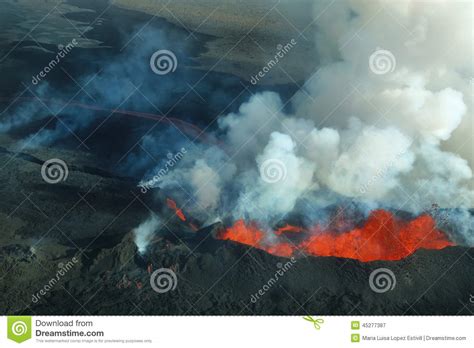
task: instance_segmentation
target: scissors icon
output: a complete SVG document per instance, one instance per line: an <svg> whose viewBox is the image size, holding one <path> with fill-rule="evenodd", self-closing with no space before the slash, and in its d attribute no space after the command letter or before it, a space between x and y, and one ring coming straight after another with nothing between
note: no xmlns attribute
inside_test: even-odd
<svg viewBox="0 0 474 348"><path fill-rule="evenodd" d="M470 301L473 305L474 303L474 295L470 294Z"/></svg>
<svg viewBox="0 0 474 348"><path fill-rule="evenodd" d="M304 320L308 321L313 323L315 329L319 330L321 327L321 325L319 325L324 323L324 320L320 318L315 319L308 315L308 316L303 317Z"/></svg>

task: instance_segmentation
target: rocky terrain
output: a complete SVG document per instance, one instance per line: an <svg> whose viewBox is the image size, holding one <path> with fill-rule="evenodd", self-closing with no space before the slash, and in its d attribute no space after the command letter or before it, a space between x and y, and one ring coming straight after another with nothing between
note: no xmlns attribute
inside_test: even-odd
<svg viewBox="0 0 474 348"><path fill-rule="evenodd" d="M267 0L259 1L247 0L237 1L203 0L158 1L142 0L138 1L120 0L115 3L117 6L162 17L189 30L191 36L193 32L210 35L215 38L206 44L206 50L199 58L201 69L208 69L235 74L249 81L250 76L242 72L250 70L255 74L263 68L276 54L278 45L285 45L294 39L297 43L290 53L292 59L283 59L276 70L272 71L262 83L267 85L282 83L304 82L307 78L317 67L319 63L316 58L313 33L314 25L312 13L312 2L308 0Z"/></svg>
<svg viewBox="0 0 474 348"><path fill-rule="evenodd" d="M299 11L294 10L294 1L223 1L213 0L187 1L147 1L105 1L86 0L56 1L3 0L0 16L1 120L32 117L29 122L0 133L0 310L4 314L65 314L152 315L253 314L259 315L330 314L334 315L379 314L472 314L474 250L460 246L438 250L421 250L400 261L380 261L364 263L350 259L300 256L293 262L244 245L215 239L219 223L195 231L166 207L166 198L158 189L143 194L137 186L145 171L158 165L154 157L167 156L169 141L145 160L134 155L137 144L156 123L127 115L109 117L108 112L94 110L121 107L138 112L158 113L149 100L176 117L204 128L215 127L215 120L221 115L236 111L241 104L260 89L277 91L286 103L318 64L311 35L300 35L311 23L311 9L307 0L298 0ZM152 42L142 57L130 55L143 39L134 35L147 25L153 34L166 30L177 53L182 42L189 42L189 50L179 56L179 68L173 77L157 77L149 71L149 55L161 46ZM34 89L36 93L44 87L44 98L57 98L87 104L89 108L68 107L55 120L40 100L30 104L23 100L12 106L9 97L25 92L25 98L36 99L24 90L32 87L30 80L56 55L57 47L76 38L80 44L48 77L48 81ZM52 129L61 119L94 119L87 126L47 144L25 147L25 140L47 125ZM154 236L145 252L139 253L133 230L152 215L158 216L165 224ZM271 60L279 44L285 44L295 37L298 42L289 55L256 86L250 86L249 79ZM68 176L54 185L45 181L41 171L46 160L63 159L68 169ZM382 267L394 273L391 289L379 294L369 285L372 272ZM155 272L163 268L170 270L177 276L168 292L160 292L152 287ZM82 78L105 70L103 79L112 86L110 96L98 93L107 90L98 82L95 88ZM116 91L125 90L123 80L129 80L142 89L131 98L117 97ZM131 73L117 83L114 70L106 70L112 61L118 65L117 71ZM156 127L154 135L186 136L163 127ZM122 170L120 161L125 158L138 168L135 172ZM186 146L199 146L188 139ZM53 86L46 94L46 84Z"/></svg>
<svg viewBox="0 0 474 348"><path fill-rule="evenodd" d="M209 38L202 45L202 52L195 60L197 69L234 74L248 81L273 59L278 51L278 45L287 45L293 38L298 43L290 50L291 59L283 59L259 84L266 85L297 83L301 85L320 63L316 60L314 40L311 29L313 24L311 1L306 0L288 1L267 0L263 1L230 1L208 0L154 1L142 0L138 1L78 0L63 1L4 0L0 17L0 57L3 67L7 65L20 64L15 54L21 49L33 53L40 51L52 53L57 45L65 45L73 39L78 41L79 47L88 49L111 48L116 44L112 40L120 34L131 30L139 32L154 25L158 21L166 21L182 29L186 33L184 43L191 41L204 34ZM36 23L35 27L31 29L31 23Z"/></svg>
<svg viewBox="0 0 474 348"><path fill-rule="evenodd" d="M66 181L54 185L45 183L40 173L46 149L20 153L10 152L3 147L0 153L1 164L9 164L1 171L2 181L0 268L2 275L0 305L3 313L63 314L279 314L471 314L473 308L468 299L474 284L471 272L474 266L474 250L461 247L451 247L441 250L421 250L405 259L393 262L381 261L366 263L346 259L299 256L293 264L287 259L276 257L262 251L228 241L221 241L214 238L218 224L193 232L175 216L165 212L159 192L143 194L136 189L132 179L116 177L96 167L90 166L92 159L77 153L54 153L68 159L70 170ZM142 254L138 252L132 231L151 212L166 216L166 227L156 234L146 252ZM384 293L375 293L369 285L370 272L379 268L389 268L397 278L393 289ZM161 268L172 269L177 276L174 290L163 293L154 292L150 282L151 273ZM39 293L53 278L58 279L43 296ZM275 274L283 268L285 273L274 282ZM57 272L70 264L63 276Z"/></svg>

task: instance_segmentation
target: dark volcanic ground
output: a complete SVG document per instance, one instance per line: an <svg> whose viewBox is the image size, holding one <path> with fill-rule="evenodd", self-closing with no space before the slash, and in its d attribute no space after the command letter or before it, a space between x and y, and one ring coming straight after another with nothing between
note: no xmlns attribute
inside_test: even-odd
<svg viewBox="0 0 474 348"><path fill-rule="evenodd" d="M158 165L152 157L161 158L170 150L167 135L183 137L182 142L191 147L197 145L178 132L168 135L166 127L156 127L154 136L161 135L165 139L163 147L147 148L151 155L147 163L140 163L131 155L141 150L137 143L155 125L152 121L83 110L68 107L54 119L49 109L37 101L35 105L27 104L33 111L31 121L0 135L0 313L5 314L275 314L473 314L474 306L470 301L474 292L474 250L455 246L442 250L421 250L402 261L365 263L335 258L300 257L279 280L268 285L282 265L289 261L246 246L213 239L212 228L194 233L163 207L163 197L153 191L143 195L135 186L146 170ZM72 1L68 3L83 7L52 16L21 42L24 33L7 20L2 23L10 27L0 39L1 62L0 103L1 120L21 116L21 102L11 106L9 97L24 93L24 97L34 98L32 93L50 98L86 103L110 109L118 107L135 111L158 113L155 104L162 112L214 130L216 117L234 111L254 93L264 90L277 91L285 104L300 86L286 81L277 85L253 86L239 76L249 77L265 65L274 53L275 40L262 39L271 49L264 53L252 50L251 62L218 59L223 68L208 72L199 67L199 59L209 60L212 35L187 31L158 17L114 7L97 18L107 1ZM168 222L145 255L138 254L131 231L150 216L150 211L159 214ZM148 59L155 49L170 48L178 54L179 64L176 73L165 78L150 74ZM55 129L61 119L68 123L75 132L45 145L23 148L22 142L47 124L47 129ZM64 44L77 37L81 43L40 85L32 86L31 80L56 54L58 44ZM58 157L67 163L69 170L67 180L54 185L46 183L40 175L43 161ZM177 276L176 288L166 293L155 293L150 284L150 273L162 267L173 269ZM394 290L377 294L369 287L369 275L377 268L388 268L396 275ZM75 255L79 261L42 296L37 295ZM12 6L4 9L4 18L16 18L17 2L11 2ZM310 72L318 61L301 64L299 58L292 59ZM236 56L246 58L250 49L246 45ZM93 118L86 127L73 121ZM251 296L268 287L258 300L253 301ZM135 48L150 44L141 56ZM89 84L88 76L98 73L98 78ZM137 168L135 172L126 166L126 162ZM32 12L25 6L28 19ZM297 47L306 50L303 41ZM229 73L238 70L238 76Z"/></svg>
<svg viewBox="0 0 474 348"><path fill-rule="evenodd" d="M421 250L402 261L365 263L337 258L301 257L257 300L252 301L252 295L263 289L288 260L270 255L265 252L230 242L214 240L212 227L193 233L175 217L171 217L160 237L155 238L147 253L142 256L137 252L131 231L149 215L149 210L162 211L159 195L152 192L141 194L130 179L114 177L91 166L90 159L65 152L54 154L68 159L71 166L67 181L54 185L45 184L41 177L42 151L38 150L28 156L0 152L1 163L11 162L2 172L0 216L2 229L2 241L0 249L1 284L0 309L7 314L230 314L413 314L472 314L474 304L469 302L474 286L474 250L461 247L452 247L441 250ZM150 284L150 274L147 268L151 264L151 271L164 267L173 269L177 275L176 289L165 293L155 293ZM372 271L382 267L391 269L397 278L393 290L377 294L369 287L369 276ZM59 264L66 264L76 254L79 261L38 301L31 300L57 273Z"/></svg>

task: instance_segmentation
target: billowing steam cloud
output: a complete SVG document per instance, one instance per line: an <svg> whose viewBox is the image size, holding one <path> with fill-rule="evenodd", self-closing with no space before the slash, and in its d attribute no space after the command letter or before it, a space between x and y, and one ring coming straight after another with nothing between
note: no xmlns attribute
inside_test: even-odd
<svg viewBox="0 0 474 348"><path fill-rule="evenodd" d="M188 188L193 195L184 197L186 208L205 218L226 217L256 219L269 222L291 212L300 200L307 199L315 204L311 209L317 209L317 202L334 203L339 199L357 200L369 207L383 206L419 213L436 204L442 207L471 208L474 202L473 181L472 125L473 121L470 79L473 74L470 5L466 2L436 1L436 6L432 2L400 1L315 1L316 41L323 64L291 102L290 112L283 112L284 106L277 94L269 92L255 95L236 112L219 119L219 129L225 148L212 147L192 155L157 185L166 189L178 185ZM466 226L471 226L472 218L469 212L456 217L465 219ZM471 227L464 235L466 241L474 243Z"/></svg>
<svg viewBox="0 0 474 348"><path fill-rule="evenodd" d="M146 250L154 234L157 232L161 225L161 222L157 216L153 215L148 218L147 220L142 223L136 228L133 231L135 239L135 243L140 253L144 253Z"/></svg>
<svg viewBox="0 0 474 348"><path fill-rule="evenodd" d="M420 213L435 204L443 208L457 208L450 218L466 243L474 244L472 215L466 210L474 205L473 155L472 60L472 12L470 2L443 0L422 1L402 0L314 0L315 40L321 66L286 106L275 92L265 92L254 95L235 112L219 118L213 139L218 139L222 146L202 144L191 147L179 162L164 175L158 175L163 169L161 164L146 173L144 184L155 176L154 185L171 192L183 209L205 224L220 219L253 219L269 226L295 210L313 219L321 219L321 208L342 202L354 202L362 212L381 207ZM136 87L145 92L157 90L156 75L150 73L149 57L166 39L161 32L144 31L135 46L102 66L99 76L85 74L78 81L105 107L114 108L126 101L129 109L141 109L145 98L136 98ZM75 112L61 113L62 122L31 136L25 142L30 145L49 144L91 126L96 121L94 111ZM12 118L2 120L0 131L5 131L60 110L61 105L49 105L52 110L46 113L43 105L37 103L18 108ZM160 91L153 94L153 104L163 108L173 90L182 88L184 76L172 75L160 80ZM151 235L159 226L159 221L152 217L135 229L137 246L144 252ZM169 151L184 144L170 144L169 135L162 132L163 139L152 133L143 138L139 148L161 148L164 143ZM125 167L136 174L150 167L149 157L133 151ZM45 83L34 90L40 98L62 94ZM205 88L206 100L222 100L222 86ZM75 99L80 102L91 102L86 95ZM180 47L178 56L181 60L186 47ZM61 99L68 100L70 91Z"/></svg>

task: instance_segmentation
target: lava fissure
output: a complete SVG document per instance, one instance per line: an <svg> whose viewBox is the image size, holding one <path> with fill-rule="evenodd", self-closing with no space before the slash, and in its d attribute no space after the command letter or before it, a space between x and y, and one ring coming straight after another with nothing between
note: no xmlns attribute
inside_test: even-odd
<svg viewBox="0 0 474 348"><path fill-rule="evenodd" d="M174 211L176 216L182 221L186 221L186 218L182 210L183 209L178 208L176 202L173 200L169 198L167 198L166 202L168 207Z"/></svg>
<svg viewBox="0 0 474 348"><path fill-rule="evenodd" d="M275 255L285 257L292 257L297 251L314 256L331 256L354 259L364 262L379 260L400 260L410 255L419 249L441 249L455 244L449 240L445 233L437 228L435 220L428 214L421 215L408 222L396 217L390 212L383 210L374 210L362 226L341 233L318 225L306 229L296 226L287 225L270 233L271 241L269 241L269 233L262 230L257 222L253 221L247 222L242 219L235 222L231 227L221 230L217 237L223 240L230 240L258 248ZM302 235L302 239L294 243L283 237L287 233Z"/></svg>

